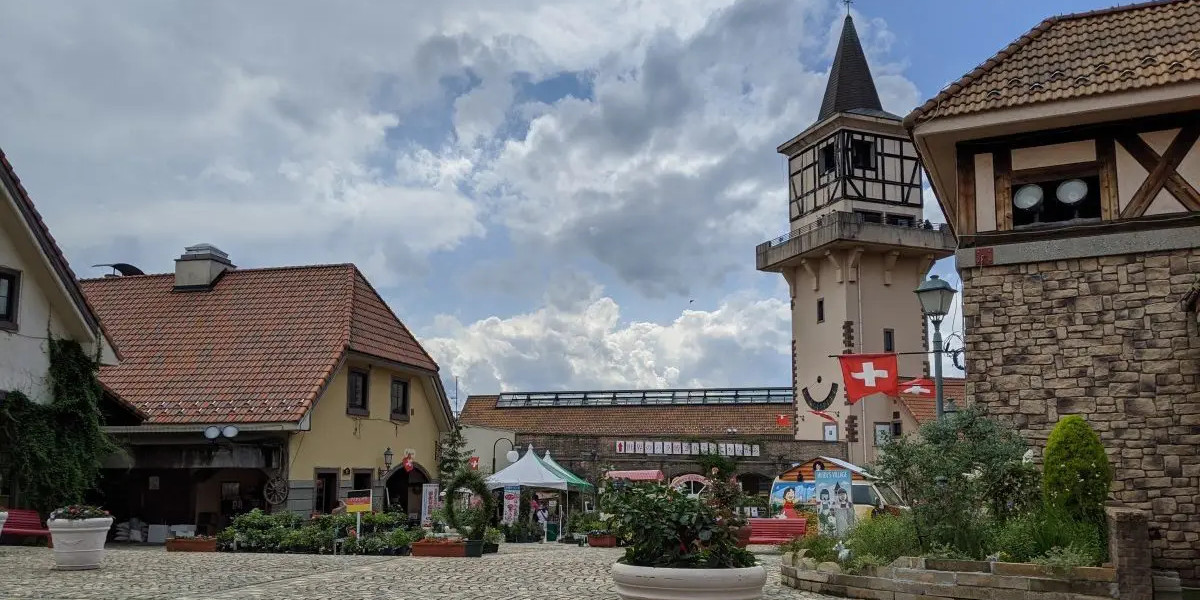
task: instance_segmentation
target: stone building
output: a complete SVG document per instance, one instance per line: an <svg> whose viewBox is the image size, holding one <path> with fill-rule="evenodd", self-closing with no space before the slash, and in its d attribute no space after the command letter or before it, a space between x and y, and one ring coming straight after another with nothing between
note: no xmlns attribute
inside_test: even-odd
<svg viewBox="0 0 1200 600"><path fill-rule="evenodd" d="M1147 3L1047 19L905 118L924 161L941 205L958 238L957 265L963 280L967 367L966 395L1012 423L1040 448L1062 415L1081 414L1100 434L1115 470L1112 501L1151 512L1153 566L1178 572L1185 585L1200 587L1200 343L1195 301L1200 273L1200 4L1200 0Z"/></svg>
<svg viewBox="0 0 1200 600"><path fill-rule="evenodd" d="M846 401L840 366L830 355L858 353L899 353L900 374L915 378L926 372L926 329L915 291L935 261L950 255L955 247L951 230L922 222L923 199L920 160L899 116L884 112L851 16L847 14L817 122L776 149L788 159L789 233L756 247L757 269L780 274L787 280L791 299L793 386L797 398L794 437L800 440L833 440L847 442L852 462L873 462L876 448L872 436L876 427L894 421L906 411L901 400L876 394L853 405Z"/></svg>
<svg viewBox="0 0 1200 600"><path fill-rule="evenodd" d="M531 444L540 455L548 450L555 460L578 475L596 483L606 470L661 470L669 483L682 476L703 474L698 458L701 443L735 458L743 488L752 493L767 492L774 477L791 466L818 456L848 458L845 441L795 440L791 418L794 397L790 388L756 388L752 389L662 390L521 393L469 397L458 419L465 428L488 428L515 432L515 447L522 450ZM474 454L490 452L490 448L478 448ZM508 448L499 446L500 455Z"/></svg>

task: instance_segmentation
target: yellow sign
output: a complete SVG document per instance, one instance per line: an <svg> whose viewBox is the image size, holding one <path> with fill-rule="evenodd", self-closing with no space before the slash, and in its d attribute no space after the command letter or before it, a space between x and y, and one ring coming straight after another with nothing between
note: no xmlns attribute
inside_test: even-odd
<svg viewBox="0 0 1200 600"><path fill-rule="evenodd" d="M372 490L352 490L347 492L347 496L344 501L347 513L352 513L371 512L372 508Z"/></svg>

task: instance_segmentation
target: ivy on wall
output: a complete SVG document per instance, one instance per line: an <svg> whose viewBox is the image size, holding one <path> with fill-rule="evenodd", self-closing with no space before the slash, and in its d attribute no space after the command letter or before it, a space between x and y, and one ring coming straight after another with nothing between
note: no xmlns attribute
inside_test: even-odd
<svg viewBox="0 0 1200 600"><path fill-rule="evenodd" d="M98 361L88 356L77 341L51 338L49 342L51 394L52 400L47 404L36 403L20 392L12 391L0 402L0 448L5 453L0 465L21 495L22 503L43 513L63 505L82 502L84 495L96 485L104 458L118 448L104 431L100 405L102 391L97 377Z"/></svg>

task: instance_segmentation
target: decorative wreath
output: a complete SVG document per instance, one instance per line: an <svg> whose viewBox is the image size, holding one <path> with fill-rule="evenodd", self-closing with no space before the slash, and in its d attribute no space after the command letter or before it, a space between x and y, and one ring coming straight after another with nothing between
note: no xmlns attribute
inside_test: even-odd
<svg viewBox="0 0 1200 600"><path fill-rule="evenodd" d="M448 522L456 529L460 531L470 528L471 532L468 538L482 538L487 521L495 511L495 502L483 476L476 470L460 470L446 488L447 499L444 508ZM486 516L480 523L460 522L459 510L454 495L461 489L465 489L470 491L481 498L481 508Z"/></svg>

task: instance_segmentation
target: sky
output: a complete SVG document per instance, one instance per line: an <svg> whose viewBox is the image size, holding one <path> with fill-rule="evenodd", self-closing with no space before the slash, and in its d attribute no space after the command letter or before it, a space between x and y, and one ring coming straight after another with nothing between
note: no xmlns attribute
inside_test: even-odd
<svg viewBox="0 0 1200 600"><path fill-rule="evenodd" d="M185 246L207 241L225 250L240 268L354 262L435 358L451 396L504 391L658 387L789 386L790 311L783 277L755 271L754 246L788 231L785 162L773 149L815 121L846 7L835 0L543 0L335 3L301 0L183 2L156 0L31 2L0 0L0 143L80 277L105 274L95 263L129 262L149 273L169 271ZM886 111L903 115L1051 14L1103 8L1102 1L858 0L850 6ZM951 257L932 270L959 286ZM950 316L942 331L961 332L961 310ZM943 220L927 189L927 217Z"/></svg>

